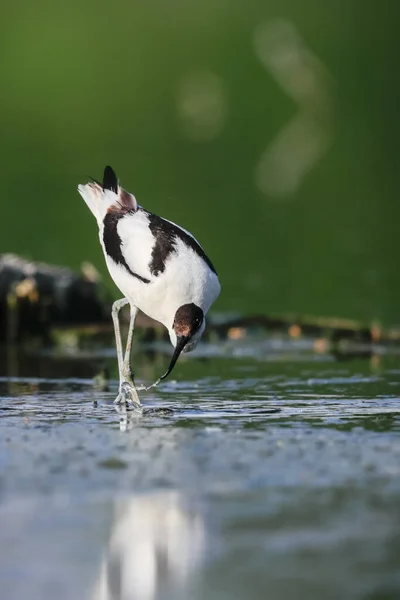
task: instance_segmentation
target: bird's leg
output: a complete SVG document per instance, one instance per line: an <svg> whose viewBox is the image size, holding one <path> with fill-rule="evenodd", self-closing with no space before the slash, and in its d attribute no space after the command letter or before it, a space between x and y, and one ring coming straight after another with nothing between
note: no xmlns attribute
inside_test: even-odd
<svg viewBox="0 0 400 600"><path fill-rule="evenodd" d="M138 309L132 304L130 304L130 321L125 352L122 368L122 372L124 379L132 383L134 387L131 368L131 354L132 342L134 327L135 320L137 313Z"/></svg>
<svg viewBox="0 0 400 600"><path fill-rule="evenodd" d="M134 322L136 314L136 308L133 312L131 304L131 317L128 336L127 351L129 348L128 365L128 370L125 366L126 362L126 352L124 360L119 320L119 310L130 302L125 298L123 298L114 302L112 309L112 317L114 325L117 352L119 375L119 393L114 403L124 403L133 404L138 406L140 405L140 401L131 377L129 361L130 359L131 337L132 338Z"/></svg>
<svg viewBox="0 0 400 600"><path fill-rule="evenodd" d="M123 354L121 337L119 319L119 312L125 305L129 303L128 299L123 298L114 302L112 308L112 316L114 327L116 342L117 355L118 363L119 376L121 381L122 376Z"/></svg>

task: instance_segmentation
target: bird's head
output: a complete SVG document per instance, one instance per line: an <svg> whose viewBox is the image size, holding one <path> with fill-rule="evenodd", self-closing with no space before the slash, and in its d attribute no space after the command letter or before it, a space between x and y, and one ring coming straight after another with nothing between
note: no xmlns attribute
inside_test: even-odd
<svg viewBox="0 0 400 600"><path fill-rule="evenodd" d="M171 372L181 352L188 352L195 348L205 328L205 317L202 309L193 303L189 303L181 306L177 309L172 326L169 330L170 339L175 348L170 364L167 371L160 379L165 379Z"/></svg>

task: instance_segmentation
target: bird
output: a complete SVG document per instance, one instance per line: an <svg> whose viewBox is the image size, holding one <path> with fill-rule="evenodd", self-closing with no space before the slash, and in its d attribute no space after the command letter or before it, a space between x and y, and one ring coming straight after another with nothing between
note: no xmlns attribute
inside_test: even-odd
<svg viewBox="0 0 400 600"><path fill-rule="evenodd" d="M220 293L221 287L216 269L197 240L190 232L169 220L147 211L139 205L134 195L122 188L112 167L105 166L102 183L94 179L85 184L78 185L78 190L97 222L100 240L109 274L123 295L121 299L115 301L112 306L112 318L114 326L119 374L119 391L114 403L141 406L131 367L131 352L135 318L139 310L165 326L174 349L168 369L153 385L157 384L171 373L181 353L193 350L203 334L206 324L206 314ZM123 353L119 319L119 312L126 304L130 304L130 320L125 350Z"/></svg>

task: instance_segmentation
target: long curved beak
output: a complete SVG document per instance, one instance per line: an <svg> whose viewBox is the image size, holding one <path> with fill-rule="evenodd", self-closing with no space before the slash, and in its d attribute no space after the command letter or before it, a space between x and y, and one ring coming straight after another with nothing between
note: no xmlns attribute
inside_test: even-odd
<svg viewBox="0 0 400 600"><path fill-rule="evenodd" d="M159 380L160 381L166 378L170 374L174 367L178 359L181 352L190 339L189 336L178 336L174 352L169 366L165 374L160 377Z"/></svg>

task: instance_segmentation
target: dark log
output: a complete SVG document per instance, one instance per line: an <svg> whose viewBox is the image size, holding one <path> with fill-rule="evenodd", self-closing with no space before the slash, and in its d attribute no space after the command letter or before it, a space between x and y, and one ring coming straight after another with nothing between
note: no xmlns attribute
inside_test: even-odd
<svg viewBox="0 0 400 600"><path fill-rule="evenodd" d="M2 254L0 258L0 339L12 343L34 336L49 341L52 327L61 325L68 326L91 323L109 322L112 299L100 282L100 278L93 266L87 263L83 265L81 273L77 273L67 268L30 261L12 254Z"/></svg>

